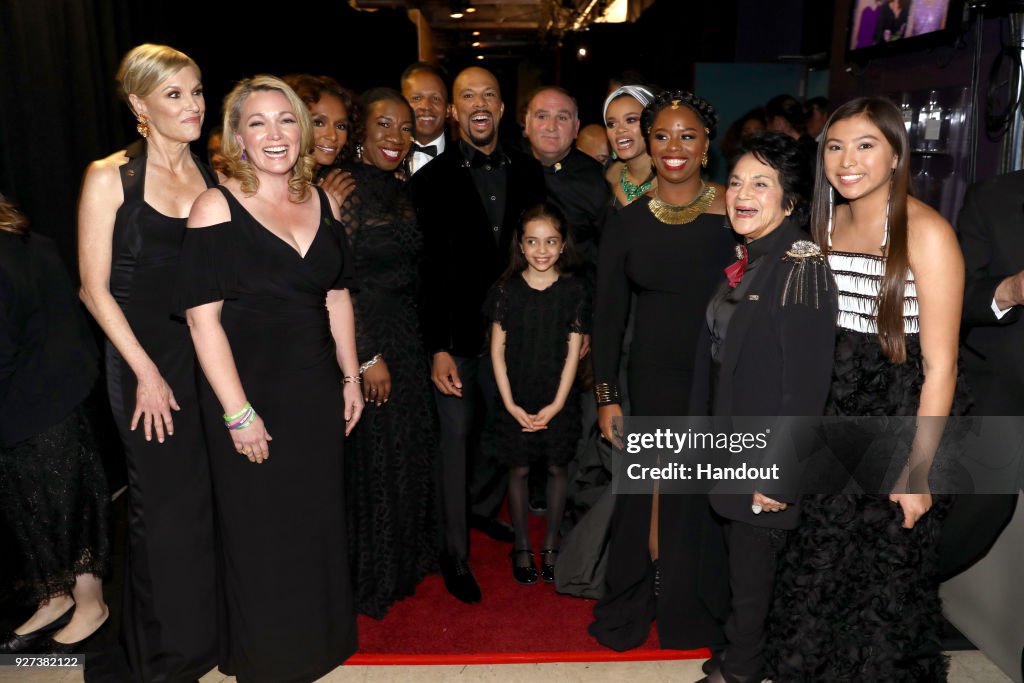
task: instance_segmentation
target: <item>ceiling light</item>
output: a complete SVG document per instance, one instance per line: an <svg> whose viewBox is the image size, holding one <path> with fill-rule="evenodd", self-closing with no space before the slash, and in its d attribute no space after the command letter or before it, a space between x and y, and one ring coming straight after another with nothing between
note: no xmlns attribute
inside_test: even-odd
<svg viewBox="0 0 1024 683"><path fill-rule="evenodd" d="M484 60L484 55L477 55L476 58L478 60Z"/></svg>
<svg viewBox="0 0 1024 683"><path fill-rule="evenodd" d="M455 19L459 19L463 18L464 14L462 11L457 10L450 12L450 18Z"/></svg>
<svg viewBox="0 0 1024 683"><path fill-rule="evenodd" d="M479 41L476 41L471 44L472 47L477 48L475 47L479 47L483 44Z"/></svg>
<svg viewBox="0 0 1024 683"><path fill-rule="evenodd" d="M584 58L588 55L588 51L586 47L580 47L577 52L577 53L580 58Z"/></svg>
<svg viewBox="0 0 1024 683"><path fill-rule="evenodd" d="M467 13L474 13L477 11L475 7L471 6L470 6L465 9L466 14Z"/></svg>
<svg viewBox="0 0 1024 683"><path fill-rule="evenodd" d="M473 31L472 34L474 36L480 36L482 32L478 31Z"/></svg>

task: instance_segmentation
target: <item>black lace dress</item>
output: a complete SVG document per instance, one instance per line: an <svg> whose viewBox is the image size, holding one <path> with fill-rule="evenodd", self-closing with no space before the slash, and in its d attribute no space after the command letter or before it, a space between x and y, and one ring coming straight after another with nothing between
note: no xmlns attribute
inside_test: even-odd
<svg viewBox="0 0 1024 683"><path fill-rule="evenodd" d="M587 289L583 279L563 276L545 290L532 289L519 274L496 285L490 290L483 310L489 319L500 323L506 334L505 359L512 395L516 403L531 415L553 402L556 396L567 357L568 338L571 333L589 333L590 315ZM512 415L502 407L496 410L484 433L483 446L497 462L510 466L524 465L535 462L554 465L566 465L575 455L580 429L580 402L576 393L570 393L563 408L549 423L547 429L526 434ZM501 398L497 396L495 405L502 406Z"/></svg>
<svg viewBox="0 0 1024 683"><path fill-rule="evenodd" d="M768 659L775 681L823 682L830 681L945 682L946 662L941 653L941 606L936 575L940 529L951 500L936 495L932 509L910 530L902 528L902 510L883 495L805 496L800 527L793 532L779 564L768 646ZM885 264L884 258L832 251L829 258L841 295L832 386L825 414L840 416L912 416L916 413L924 380L915 283L911 272L906 283L904 313L907 362L893 365L884 355L877 337L876 300ZM952 414L962 414L969 400L959 381Z"/></svg>
<svg viewBox="0 0 1024 683"><path fill-rule="evenodd" d="M362 363L381 353L390 373L392 385L390 401L378 407L369 402L347 445L346 472L350 553L357 610L372 617L382 618L392 603L412 594L422 578L436 568L440 542L435 473L438 443L437 421L426 352L422 343L416 306L423 241L407 189L390 173L368 165L355 164L346 167L355 177L356 189L342 208L342 219L355 266L358 289L353 295L358 355Z"/></svg>

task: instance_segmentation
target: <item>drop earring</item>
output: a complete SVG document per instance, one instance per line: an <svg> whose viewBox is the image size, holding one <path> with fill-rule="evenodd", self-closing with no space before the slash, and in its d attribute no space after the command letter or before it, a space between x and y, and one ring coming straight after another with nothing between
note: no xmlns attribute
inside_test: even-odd
<svg viewBox="0 0 1024 683"><path fill-rule="evenodd" d="M145 116L140 115L136 117L138 122L136 127L137 131L142 138L146 139L149 137L150 131L148 121Z"/></svg>
<svg viewBox="0 0 1024 683"><path fill-rule="evenodd" d="M702 168L706 168L708 164L708 156L706 152L702 154L701 160L701 164Z"/></svg>
<svg viewBox="0 0 1024 683"><path fill-rule="evenodd" d="M834 227L834 202L835 204L834 196L835 192L834 188L830 183L828 190L828 212L827 233L828 247L832 248L832 234Z"/></svg>

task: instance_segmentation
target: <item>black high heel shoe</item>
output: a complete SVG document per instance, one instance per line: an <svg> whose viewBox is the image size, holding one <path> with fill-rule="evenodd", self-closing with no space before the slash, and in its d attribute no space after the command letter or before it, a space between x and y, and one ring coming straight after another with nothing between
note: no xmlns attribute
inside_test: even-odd
<svg viewBox="0 0 1024 683"><path fill-rule="evenodd" d="M541 550L541 566L540 577L544 582L551 583L555 581L555 564L559 550L555 549L549 548Z"/></svg>
<svg viewBox="0 0 1024 683"><path fill-rule="evenodd" d="M534 553L528 549L519 549L511 551L510 556L512 563L512 572L514 580L520 584L529 585L537 583L538 579L538 573L534 563ZM516 560L516 556L525 553L529 558L529 566L518 566Z"/></svg>
<svg viewBox="0 0 1024 683"><path fill-rule="evenodd" d="M74 654L81 651L92 641L99 635L105 631L111 621L109 613L107 619L92 633L88 636L78 641L71 643L63 643L56 641L51 637L47 639L42 648L43 652L49 654Z"/></svg>
<svg viewBox="0 0 1024 683"><path fill-rule="evenodd" d="M14 654L29 651L37 644L45 640L52 634L58 631L69 623L75 609L74 603L66 612L52 622L32 632L25 634L17 634L12 630L0 643L0 654Z"/></svg>

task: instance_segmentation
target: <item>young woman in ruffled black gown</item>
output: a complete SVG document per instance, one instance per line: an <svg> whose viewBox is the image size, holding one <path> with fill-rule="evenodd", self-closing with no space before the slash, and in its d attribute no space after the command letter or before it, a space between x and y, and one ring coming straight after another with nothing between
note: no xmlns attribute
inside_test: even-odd
<svg viewBox="0 0 1024 683"><path fill-rule="evenodd" d="M951 226L934 210L908 195L909 145L897 107L883 98L859 98L839 108L827 123L819 155L812 227L816 241L827 252L841 295L834 369L827 414L839 416L948 416L966 408L957 388L957 346L964 272L962 258ZM941 609L935 573L940 525L949 500L924 493L930 463L928 449L916 449L904 473L885 485L890 495L814 495L803 499L801 523L780 560L769 642L769 659L775 681L945 681L947 670L940 643ZM919 420L918 439L936 422ZM860 446L853 443L840 446L851 453Z"/></svg>
<svg viewBox="0 0 1024 683"><path fill-rule="evenodd" d="M346 463L349 543L356 608L362 613L381 619L393 603L412 594L423 577L436 569L440 540L435 468L439 438L426 352L423 346L416 306L423 241L408 190L394 175L410 148L413 122L412 110L398 92L383 87L367 92L361 99L366 118L358 123L356 134L362 151L361 161L341 166L355 179L355 190L341 207L341 219L351 251L359 288L353 295L358 356L363 368L365 409L360 423L348 440Z"/></svg>

